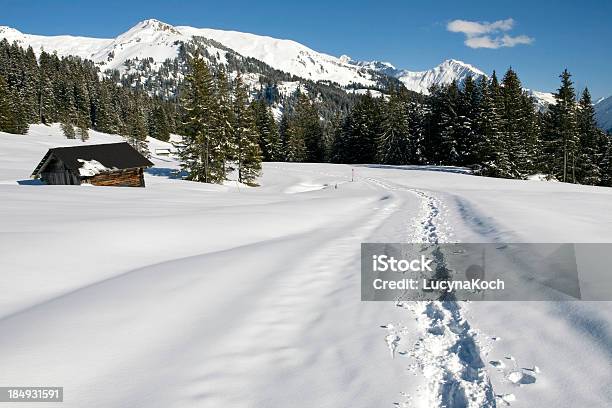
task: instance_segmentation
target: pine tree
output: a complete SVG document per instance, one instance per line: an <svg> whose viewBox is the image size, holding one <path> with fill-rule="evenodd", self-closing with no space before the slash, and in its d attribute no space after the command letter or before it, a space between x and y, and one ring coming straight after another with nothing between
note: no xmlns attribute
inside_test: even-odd
<svg viewBox="0 0 612 408"><path fill-rule="evenodd" d="M419 103L415 101L409 101L407 104L407 117L409 129L409 150L408 163L413 164L423 164L427 162L425 143L426 115L425 108Z"/></svg>
<svg viewBox="0 0 612 408"><path fill-rule="evenodd" d="M406 102L402 97L399 92L393 92L390 97L385 107L382 125L382 132L378 141L378 162L385 164L392 164L399 165L408 164L411 156L410 147L410 129L408 119Z"/></svg>
<svg viewBox="0 0 612 408"><path fill-rule="evenodd" d="M440 148L441 144L441 132L440 126L443 108L444 89L434 84L429 90L428 107L425 113L425 133L424 142L426 162L430 164L439 164L442 160L442 156Z"/></svg>
<svg viewBox="0 0 612 408"><path fill-rule="evenodd" d="M87 141L89 138L89 131L84 122L79 122L79 124L77 127L77 131L76 133L80 140L83 142Z"/></svg>
<svg viewBox="0 0 612 408"><path fill-rule="evenodd" d="M233 136L234 145L236 150L236 159L238 174L238 181L250 185L254 185L261 172L261 166L262 156L258 141L258 135L255 118L252 110L249 106L247 89L239 75L235 80L233 111L234 115Z"/></svg>
<svg viewBox="0 0 612 408"><path fill-rule="evenodd" d="M99 88L98 105L96 111L96 120L94 123L94 128L106 133L116 134L120 132L121 121L119 113L119 107L113 101L119 98L114 93L114 84L106 80L101 82Z"/></svg>
<svg viewBox="0 0 612 408"><path fill-rule="evenodd" d="M459 93L457 111L458 111L457 124L457 129L455 130L456 146L459 165L470 165L475 163L476 158L474 145L478 144L477 135L477 117L480 100L480 89L469 74L465 79L463 86Z"/></svg>
<svg viewBox="0 0 612 408"><path fill-rule="evenodd" d="M575 182L575 167L578 142L576 110L576 100L575 93L571 79L571 75L566 68L560 76L562 84L555 94L556 103L550 107L549 112L547 135L548 146L547 147L551 154L552 168L553 175L559 178L564 182L569 181Z"/></svg>
<svg viewBox="0 0 612 408"><path fill-rule="evenodd" d="M71 119L67 119L61 122L61 129L64 136L69 139L75 139L76 137L76 133L74 127L74 126L70 120Z"/></svg>
<svg viewBox="0 0 612 408"><path fill-rule="evenodd" d="M254 100L251 104L251 108L255 117L256 126L258 134L258 140L264 161L277 161L281 158L280 154L281 144L279 130L271 110L262 98L258 100Z"/></svg>
<svg viewBox="0 0 612 408"><path fill-rule="evenodd" d="M29 46L26 51L23 57L23 66L20 92L27 123L38 123L40 118L38 106L38 92L37 92L39 77L39 69L36 57L31 46Z"/></svg>
<svg viewBox="0 0 612 408"><path fill-rule="evenodd" d="M298 100L289 125L289 146L291 153L292 161L297 161L320 162L323 160L323 130L320 121L319 114L315 105L302 89L298 94Z"/></svg>
<svg viewBox="0 0 612 408"><path fill-rule="evenodd" d="M501 119L501 137L503 141L503 147L508 158L509 166L501 177L516 178L525 178L526 164L528 160L526 148L526 136L524 132L524 128L526 121L524 109L523 90L519 78L513 69L509 68L504 77L501 89L503 101L503 109Z"/></svg>
<svg viewBox="0 0 612 408"><path fill-rule="evenodd" d="M149 121L149 135L154 138L160 140L168 142L170 138L170 129L166 113L164 108L161 104L154 107L150 114Z"/></svg>
<svg viewBox="0 0 612 408"><path fill-rule="evenodd" d="M37 94L38 104L38 119L41 123L50 124L58 119L55 110L54 102L55 98L54 93L53 83L55 79L54 76L55 70L54 61L49 54L43 51L39 57L40 63L38 90Z"/></svg>
<svg viewBox="0 0 612 408"><path fill-rule="evenodd" d="M600 185L605 186L612 187L612 134L608 133L607 135L602 135L602 138L600 140L600 144L599 151L601 152L602 158L599 163L600 175Z"/></svg>
<svg viewBox="0 0 612 408"><path fill-rule="evenodd" d="M338 134L338 128L342 126L342 116L339 112L330 120L323 123L323 128L324 162L332 162L334 155L334 146L337 134Z"/></svg>
<svg viewBox="0 0 612 408"><path fill-rule="evenodd" d="M519 167L520 177L525 178L528 174L533 174L540 171L540 167L539 158L541 157L540 146L541 141L540 138L541 132L539 116L535 106L533 98L523 90L521 101L522 124L521 135L521 139L522 149L524 154L521 161L519 161Z"/></svg>
<svg viewBox="0 0 612 408"><path fill-rule="evenodd" d="M343 140L337 140L337 148L341 141L342 147L336 155L344 163L375 163L377 159L377 143L382 131L381 125L383 118L383 104L381 100L373 97L368 91L353 107L345 123L345 130L341 135Z"/></svg>
<svg viewBox="0 0 612 408"><path fill-rule="evenodd" d="M600 183L601 179L601 171L599 167L599 163L603 152L600 151L600 138L604 137L595 120L595 113L589 91L585 87L579 102L577 112L577 119L578 147L576 169L576 180L582 184L596 185Z"/></svg>
<svg viewBox="0 0 612 408"><path fill-rule="evenodd" d="M9 91L8 105L11 112L11 126L9 127L8 132L16 134L26 134L29 128L29 125L24 104L19 92L15 90L11 90L13 91Z"/></svg>
<svg viewBox="0 0 612 408"><path fill-rule="evenodd" d="M280 122L279 123L279 132L280 144L281 148L279 153L281 161L294 161L290 159L291 154L290 153L291 138L289 125L290 125L288 109L284 109L282 113Z"/></svg>
<svg viewBox="0 0 612 408"><path fill-rule="evenodd" d="M14 119L10 108L8 87L4 78L0 75L0 131L7 132L12 131Z"/></svg>
<svg viewBox="0 0 612 408"><path fill-rule="evenodd" d="M181 142L178 146L182 167L189 171L189 180L211 183L222 182L225 178L225 173L213 171L213 167L217 169L218 149L214 126L216 119L214 87L213 79L208 67L202 58L196 57L191 60L190 73L185 79L183 98L183 104L185 112L185 118L183 127L184 135Z"/></svg>
<svg viewBox="0 0 612 408"><path fill-rule="evenodd" d="M498 153L502 148L499 146L500 136L498 127L500 122L500 116L497 108L495 92L497 88L494 88L493 83L498 83L494 72L490 83L486 77L482 77L478 83L479 93L481 97L478 109L476 123L476 136L474 146L474 153L476 156L476 162L481 164L482 167L481 172L486 175L497 176Z"/></svg>
<svg viewBox="0 0 612 408"><path fill-rule="evenodd" d="M461 125L459 118L459 90L456 81L452 81L450 85L441 88L440 108L441 108L438 126L440 134L440 153L439 158L441 163L455 165L460 163L460 158L458 148L458 140L459 128Z"/></svg>
<svg viewBox="0 0 612 408"><path fill-rule="evenodd" d="M237 146L234 138L234 130L235 121L230 86L228 79L223 68L220 68L216 79L216 85L213 103L214 119L212 126L213 153L213 159L211 168L212 174L217 174L220 181L225 180L227 172L235 170L234 164L237 164L238 158ZM242 81L238 77L236 81Z"/></svg>
<svg viewBox="0 0 612 408"><path fill-rule="evenodd" d="M131 146L145 156L150 156L146 139L148 132L143 113L138 101L137 98L130 98L129 106L126 119L126 130L123 135Z"/></svg>
<svg viewBox="0 0 612 408"><path fill-rule="evenodd" d="M305 142L303 129L295 122L290 120L287 124L284 134L286 135L285 148L285 159L289 162L303 162L307 160L308 156Z"/></svg>

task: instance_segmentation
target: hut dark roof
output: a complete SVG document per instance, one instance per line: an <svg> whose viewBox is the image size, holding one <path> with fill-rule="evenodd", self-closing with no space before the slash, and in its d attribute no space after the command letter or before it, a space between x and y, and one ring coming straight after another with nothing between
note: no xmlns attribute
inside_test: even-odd
<svg viewBox="0 0 612 408"><path fill-rule="evenodd" d="M68 169L74 170L76 173L82 167L83 162L78 160L95 160L100 163L106 168L119 170L132 168L149 167L154 165L150 161L126 142L105 144L87 145L53 148L48 151L31 175L37 176L44 168L50 157L54 156L62 161Z"/></svg>

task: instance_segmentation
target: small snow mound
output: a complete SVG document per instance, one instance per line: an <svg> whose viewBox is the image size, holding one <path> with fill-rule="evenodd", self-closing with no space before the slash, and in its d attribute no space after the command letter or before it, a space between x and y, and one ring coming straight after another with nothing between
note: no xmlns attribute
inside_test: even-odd
<svg viewBox="0 0 612 408"><path fill-rule="evenodd" d="M538 174L534 174L527 177L528 180L543 181L558 182L558 181L555 177L548 175L540 173L536 173Z"/></svg>
<svg viewBox="0 0 612 408"><path fill-rule="evenodd" d="M292 194L308 192L313 191L325 189L326 185L316 184L304 183L300 183L286 188L284 192L287 194Z"/></svg>

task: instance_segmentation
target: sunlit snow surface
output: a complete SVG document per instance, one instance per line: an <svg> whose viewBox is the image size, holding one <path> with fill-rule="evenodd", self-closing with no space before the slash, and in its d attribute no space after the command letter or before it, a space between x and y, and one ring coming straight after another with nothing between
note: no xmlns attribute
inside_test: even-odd
<svg viewBox="0 0 612 408"><path fill-rule="evenodd" d="M426 305L360 302L359 258L360 242L398 242L426 239L473 242L610 242L612 238L612 189L536 181L498 180L467 175L459 168L354 166L356 181L351 182L351 167L343 165L266 163L260 187L249 188L230 181L221 186L180 181L177 161L167 156L152 157L155 166L145 174L146 188L42 186L28 177L48 148L83 143L63 138L58 127L32 126L29 136L0 133L0 279L0 385L63 385L65 401L52 407L317 407L430 406L433 397L448 401L449 392L437 378L459 372L467 361L452 345L475 345L485 366L477 370L491 382L494 398L480 393L483 384L475 380L457 382L473 397L468 406L557 407L607 406L611 405L612 303L497 302L461 304L461 315L470 327L446 333L456 322L448 308L437 321ZM90 144L120 141L120 137L91 131ZM150 151L169 147L166 143L150 140Z"/></svg>

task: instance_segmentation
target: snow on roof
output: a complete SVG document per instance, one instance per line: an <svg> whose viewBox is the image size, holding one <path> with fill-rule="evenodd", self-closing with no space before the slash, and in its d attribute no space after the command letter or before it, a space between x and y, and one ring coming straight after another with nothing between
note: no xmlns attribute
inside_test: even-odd
<svg viewBox="0 0 612 408"><path fill-rule="evenodd" d="M77 159L78 162L83 163L79 169L79 173L81 176L88 177L94 176L101 173L110 171L117 170L116 168L108 168L106 167L96 160L92 159L92 160Z"/></svg>

